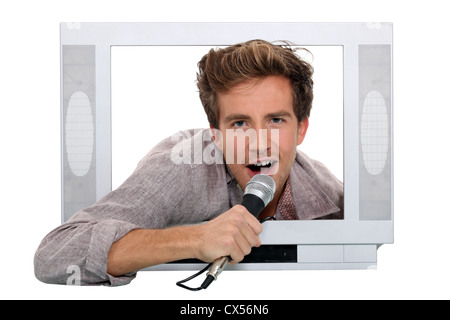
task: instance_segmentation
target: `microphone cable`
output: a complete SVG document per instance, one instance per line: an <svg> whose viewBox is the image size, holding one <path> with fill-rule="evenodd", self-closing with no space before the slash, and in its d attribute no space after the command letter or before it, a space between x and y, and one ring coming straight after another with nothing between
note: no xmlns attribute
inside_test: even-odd
<svg viewBox="0 0 450 320"><path fill-rule="evenodd" d="M195 278L204 272L211 267L212 263L211 261L205 268L204 268L195 274L183 280L176 282L176 285L183 288L193 291L198 291L207 288L214 278L210 277L212 278L211 282L205 280L200 287L194 288L187 286L182 283L184 283L191 280ZM206 278L209 279L209 277Z"/></svg>
<svg viewBox="0 0 450 320"><path fill-rule="evenodd" d="M195 288L187 286L184 283L189 281L195 278L210 268L213 263L214 262L211 262L205 267L201 270L195 274L183 280L176 282L176 285L185 289L192 291L200 291L200 290L208 288L208 287L215 279L216 278L209 274L200 286ZM260 221L260 223L262 223L269 220L276 220L274 216L269 216ZM228 257L229 261L230 257Z"/></svg>

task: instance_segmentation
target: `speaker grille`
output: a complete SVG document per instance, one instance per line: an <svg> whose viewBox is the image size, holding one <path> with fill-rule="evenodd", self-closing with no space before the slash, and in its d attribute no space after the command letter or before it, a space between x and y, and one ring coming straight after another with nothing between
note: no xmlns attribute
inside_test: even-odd
<svg viewBox="0 0 450 320"><path fill-rule="evenodd" d="M90 168L92 162L92 158L94 143L94 128L92 110L88 96L83 91L78 91L73 93L68 103L65 127L65 136L66 148L69 166L73 174L80 177L86 175Z"/></svg>
<svg viewBox="0 0 450 320"><path fill-rule="evenodd" d="M366 95L363 106L360 130L361 130L361 140L362 154L365 167L371 175L377 175L381 173L385 166L389 148L389 125L387 111L384 98L380 92L373 90Z"/></svg>

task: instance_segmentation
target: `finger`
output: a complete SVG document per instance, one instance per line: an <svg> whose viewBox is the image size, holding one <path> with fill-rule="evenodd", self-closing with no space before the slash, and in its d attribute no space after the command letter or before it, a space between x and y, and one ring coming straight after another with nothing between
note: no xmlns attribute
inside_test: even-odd
<svg viewBox="0 0 450 320"><path fill-rule="evenodd" d="M247 236L243 233L239 233L239 234L235 236L235 240L236 244L239 248L240 252L242 252L244 256L249 254L251 251L252 246L253 248L253 243L255 243L256 244L254 239L253 238L250 242L248 238L251 236Z"/></svg>
<svg viewBox="0 0 450 320"><path fill-rule="evenodd" d="M247 247L259 246L260 242L258 235L261 230L259 230L258 224L260 224L243 206L239 205L237 209L236 213L233 217L233 225L237 227L237 231L243 236L246 241L244 245L243 241L239 242L244 253L247 251Z"/></svg>
<svg viewBox="0 0 450 320"><path fill-rule="evenodd" d="M251 251L251 247L256 247L260 245L261 243L260 239L257 232L248 224L245 221L243 224L239 226L239 230L243 238L239 243L241 246L241 248L246 255L250 252L245 253L248 246L249 251L250 249ZM245 243L242 242L245 240Z"/></svg>
<svg viewBox="0 0 450 320"><path fill-rule="evenodd" d="M229 255L231 259L229 262L229 264L233 265L238 263L243 260L243 259L245 255L240 246L236 241L235 245L231 251Z"/></svg>
<svg viewBox="0 0 450 320"><path fill-rule="evenodd" d="M257 218L253 215L244 207L243 207L245 211L245 214L243 215L246 222L249 226L254 232L257 235L261 233L263 228L262 225Z"/></svg>
<svg viewBox="0 0 450 320"><path fill-rule="evenodd" d="M232 260L230 264L235 264L242 261L245 256L249 254L254 246L260 246L260 240L258 236L247 226L246 228L246 232L241 233L240 231L234 235L233 240L234 238L235 246L230 254ZM247 236L243 235L247 232ZM249 242L249 238L251 239Z"/></svg>
<svg viewBox="0 0 450 320"><path fill-rule="evenodd" d="M240 205L239 206L240 211L236 218L235 222L239 229L241 233L247 241L249 243L250 247L259 246L261 242L260 241L259 234L262 230L262 225L252 214L248 212L246 208Z"/></svg>

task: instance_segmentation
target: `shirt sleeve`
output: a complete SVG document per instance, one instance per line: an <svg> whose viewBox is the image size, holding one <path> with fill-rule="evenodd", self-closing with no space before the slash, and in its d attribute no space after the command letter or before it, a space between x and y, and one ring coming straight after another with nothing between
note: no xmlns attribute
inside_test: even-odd
<svg viewBox="0 0 450 320"><path fill-rule="evenodd" d="M195 223L210 219L225 211L229 207L229 202L224 168L217 165L210 166L189 164L177 164L170 160L173 142L169 139L157 146L142 159L133 173L122 185L108 194L91 206L77 212L66 222L53 230L43 239L34 256L35 275L38 279L47 283L91 285L109 285L113 286L127 284L136 276L136 272L117 277L107 274L107 258L111 245L132 230L141 228L150 229L159 229L178 224ZM203 139L200 134L197 139ZM190 145L191 141L185 140Z"/></svg>
<svg viewBox="0 0 450 320"><path fill-rule="evenodd" d="M97 222L68 222L55 229L45 237L36 251L34 260L36 277L42 282L54 284L101 285L106 285L117 286L127 284L136 277L136 272L116 277L112 276L107 273L107 258L109 250L112 244L129 232L140 227L131 223L111 219Z"/></svg>
<svg viewBox="0 0 450 320"><path fill-rule="evenodd" d="M183 192L183 188L176 188L179 193L175 193L174 186L181 186L174 183L178 173L171 165L163 154L152 154L145 158L138 166L134 173L118 188L111 192L91 206L77 212L66 222L56 228L44 237L36 251L34 258L35 276L44 283L63 284L98 285L109 285L114 286L127 284L136 276L136 272L117 277L107 274L107 259L111 245L132 230L142 228L163 228L174 220L173 213L180 198L174 196Z"/></svg>

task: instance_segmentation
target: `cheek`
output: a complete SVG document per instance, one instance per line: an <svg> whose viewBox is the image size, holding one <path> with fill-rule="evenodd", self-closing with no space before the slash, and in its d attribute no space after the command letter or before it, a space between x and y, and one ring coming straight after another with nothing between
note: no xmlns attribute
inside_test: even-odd
<svg viewBox="0 0 450 320"><path fill-rule="evenodd" d="M280 130L279 135L279 143L278 147L281 158L287 158L289 159L291 155L296 153L297 141L297 136L294 132L294 134L290 131L286 131Z"/></svg>

